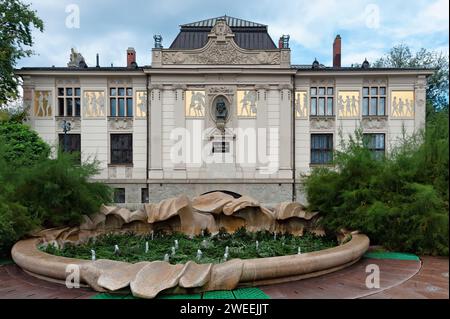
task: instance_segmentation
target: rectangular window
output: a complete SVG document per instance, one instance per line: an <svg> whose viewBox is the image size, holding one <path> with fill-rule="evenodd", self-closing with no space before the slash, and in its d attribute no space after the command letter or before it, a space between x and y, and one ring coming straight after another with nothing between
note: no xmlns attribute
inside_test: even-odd
<svg viewBox="0 0 450 319"><path fill-rule="evenodd" d="M311 101L311 114L315 114L313 115L317 114L317 98L312 98Z"/></svg>
<svg viewBox="0 0 450 319"><path fill-rule="evenodd" d="M149 203L149 192L148 188L142 188L141 191L141 202L144 203Z"/></svg>
<svg viewBox="0 0 450 319"><path fill-rule="evenodd" d="M58 96L58 117L81 117L81 88L57 88Z"/></svg>
<svg viewBox="0 0 450 319"><path fill-rule="evenodd" d="M377 114L377 108L378 98L376 98L372 97L371 100L369 115L374 116L378 115Z"/></svg>
<svg viewBox="0 0 450 319"><path fill-rule="evenodd" d="M310 89L311 95L311 116L334 116L334 87L314 87Z"/></svg>
<svg viewBox="0 0 450 319"><path fill-rule="evenodd" d="M368 97L364 97L363 100L363 115L368 115L369 113L369 99Z"/></svg>
<svg viewBox="0 0 450 319"><path fill-rule="evenodd" d="M114 190L114 203L126 203L126 196L125 189L123 188L117 188L115 189Z"/></svg>
<svg viewBox="0 0 450 319"><path fill-rule="evenodd" d="M333 158L333 134L312 134L311 137L311 164L328 164L332 162Z"/></svg>
<svg viewBox="0 0 450 319"><path fill-rule="evenodd" d="M213 146L212 153L230 153L230 143L228 142L213 142Z"/></svg>
<svg viewBox="0 0 450 319"><path fill-rule="evenodd" d="M319 98L319 110L318 115L320 116L324 116L325 114L325 98Z"/></svg>
<svg viewBox="0 0 450 319"><path fill-rule="evenodd" d="M116 117L117 115L117 100L115 98L111 98L110 101L110 116L112 117Z"/></svg>
<svg viewBox="0 0 450 319"><path fill-rule="evenodd" d="M120 88L110 88L109 93L110 91L110 117L133 117L133 88L124 88L118 87Z"/></svg>
<svg viewBox="0 0 450 319"><path fill-rule="evenodd" d="M75 153L77 157L77 162L81 164L81 135L79 134L67 134L66 138L64 134L59 134L59 141L60 149L63 151L74 154Z"/></svg>
<svg viewBox="0 0 450 319"><path fill-rule="evenodd" d="M385 134L364 134L364 142L366 147L372 152L375 159L382 159L385 155Z"/></svg>
<svg viewBox="0 0 450 319"><path fill-rule="evenodd" d="M386 116L386 87L363 87L363 116Z"/></svg>
<svg viewBox="0 0 450 319"><path fill-rule="evenodd" d="M133 141L132 134L111 134L111 164L122 165L129 164L133 164Z"/></svg>

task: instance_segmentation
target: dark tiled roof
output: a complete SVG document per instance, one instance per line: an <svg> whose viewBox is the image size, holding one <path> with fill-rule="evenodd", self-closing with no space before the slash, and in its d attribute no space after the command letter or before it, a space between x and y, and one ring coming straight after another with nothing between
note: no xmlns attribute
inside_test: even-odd
<svg viewBox="0 0 450 319"><path fill-rule="evenodd" d="M226 19L228 24L235 35L234 39L237 45L243 49L256 50L269 50L278 49L268 33L267 26L260 24L244 20L226 16L222 17L214 18L183 25L182 24L180 32L170 47L170 49L198 49L204 47L208 41L208 35L219 18Z"/></svg>
<svg viewBox="0 0 450 319"><path fill-rule="evenodd" d="M268 50L277 49L273 41L266 30L234 30L232 29L235 35L234 39L237 45L243 49ZM181 30L181 31L170 47L170 49L198 49L204 47L208 41L208 35L211 30Z"/></svg>
<svg viewBox="0 0 450 319"><path fill-rule="evenodd" d="M216 23L218 19L225 19L228 25L229 26L233 28L234 27L266 27L266 25L261 24L245 20L224 15L220 17L207 19L205 20L195 22L182 25L181 26L182 28L189 27L207 27L212 28Z"/></svg>

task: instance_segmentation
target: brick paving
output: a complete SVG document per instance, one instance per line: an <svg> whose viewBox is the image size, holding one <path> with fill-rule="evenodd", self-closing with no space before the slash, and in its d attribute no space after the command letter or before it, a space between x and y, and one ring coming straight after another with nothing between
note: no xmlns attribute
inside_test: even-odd
<svg viewBox="0 0 450 319"><path fill-rule="evenodd" d="M97 294L89 289L68 289L63 285L55 283L50 283L43 280L37 279L27 274L16 265L11 264L0 266L0 299L87 299Z"/></svg>
<svg viewBox="0 0 450 319"><path fill-rule="evenodd" d="M267 295L274 299L333 299L374 298L395 299L414 298L449 299L449 259L437 257L422 257L423 266L421 261L377 259L364 259L352 266L338 272L315 278L264 287L260 287ZM88 299L98 294L88 289L68 289L63 285L47 282L28 275L15 265L0 265L0 299ZM370 264L377 264L380 269L380 289L368 289L365 284L367 275L366 266Z"/></svg>
<svg viewBox="0 0 450 319"><path fill-rule="evenodd" d="M409 280L402 284L385 291L366 297L372 299L378 298L385 299L449 299L449 279L448 275L449 271L449 259L441 257L422 257L423 265L419 273Z"/></svg>

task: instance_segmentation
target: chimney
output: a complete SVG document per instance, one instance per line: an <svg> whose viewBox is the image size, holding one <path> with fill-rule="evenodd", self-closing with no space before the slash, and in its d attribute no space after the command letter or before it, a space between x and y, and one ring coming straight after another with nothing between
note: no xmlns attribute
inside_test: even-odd
<svg viewBox="0 0 450 319"><path fill-rule="evenodd" d="M96 67L99 68L100 66L99 59L99 55L97 52L96 59Z"/></svg>
<svg viewBox="0 0 450 319"><path fill-rule="evenodd" d="M341 54L342 56L341 47L341 36L339 35L337 35L334 41L333 46L333 67L336 68L340 68L341 66Z"/></svg>
<svg viewBox="0 0 450 319"><path fill-rule="evenodd" d="M279 42L279 49L282 49L283 47L283 39L284 38L280 37Z"/></svg>
<svg viewBox="0 0 450 319"><path fill-rule="evenodd" d="M130 47L127 51L127 67L129 68L133 67L133 63L136 63L136 53L135 49Z"/></svg>

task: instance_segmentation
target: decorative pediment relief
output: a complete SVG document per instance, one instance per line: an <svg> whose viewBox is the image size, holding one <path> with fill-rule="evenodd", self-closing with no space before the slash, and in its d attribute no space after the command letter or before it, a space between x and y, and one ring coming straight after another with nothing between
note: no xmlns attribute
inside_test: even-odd
<svg viewBox="0 0 450 319"><path fill-rule="evenodd" d="M73 85L71 86L80 85L80 81L79 78L69 78L65 79L58 79L56 82L57 85L60 86L66 86Z"/></svg>
<svg viewBox="0 0 450 319"><path fill-rule="evenodd" d="M203 48L192 50L179 50L163 49L161 58L158 50L154 50L153 58L156 65L160 59L162 65L273 65L290 64L290 55L289 51L284 50L248 50L240 48L234 41L234 35L225 20L219 19L209 35L209 41Z"/></svg>
<svg viewBox="0 0 450 319"><path fill-rule="evenodd" d="M235 90L234 89L233 87L221 86L216 86L208 88L208 94L211 95L223 94L228 95L233 95Z"/></svg>
<svg viewBox="0 0 450 319"><path fill-rule="evenodd" d="M334 79L315 79L311 81L311 86L334 86L335 84L335 83Z"/></svg>
<svg viewBox="0 0 450 319"><path fill-rule="evenodd" d="M81 129L81 119L79 118L61 117L62 118L57 118L56 123L56 127L58 132L63 132L63 125L64 121L70 123L71 130L72 132L74 131L79 132Z"/></svg>
<svg viewBox="0 0 450 319"><path fill-rule="evenodd" d="M386 129L387 125L387 117L377 117L369 118L371 117L367 118L364 118L362 122L362 125L364 129L370 129L368 130L379 129Z"/></svg>
<svg viewBox="0 0 450 319"><path fill-rule="evenodd" d="M129 131L133 129L133 119L131 118L126 118L112 117L110 118L109 119L109 130L112 131Z"/></svg>
<svg viewBox="0 0 450 319"><path fill-rule="evenodd" d="M171 51L163 51L162 63L167 65L186 64L191 64L195 65L200 64L204 64L221 65L225 64L238 65L255 65L259 64L266 65L279 65L281 61L280 51L272 51L252 52L239 48L231 38L222 43L211 38L207 45L203 48L199 50L170 52Z"/></svg>
<svg viewBox="0 0 450 319"><path fill-rule="evenodd" d="M365 78L363 81L363 85L366 86L387 86L387 79L385 78Z"/></svg>
<svg viewBox="0 0 450 319"><path fill-rule="evenodd" d="M312 117L310 122L311 128L311 129L316 130L334 130L336 125L335 123L335 119L326 117L314 118Z"/></svg>

